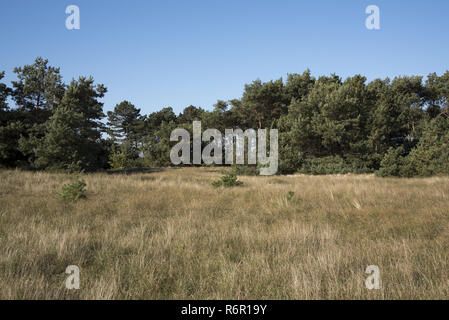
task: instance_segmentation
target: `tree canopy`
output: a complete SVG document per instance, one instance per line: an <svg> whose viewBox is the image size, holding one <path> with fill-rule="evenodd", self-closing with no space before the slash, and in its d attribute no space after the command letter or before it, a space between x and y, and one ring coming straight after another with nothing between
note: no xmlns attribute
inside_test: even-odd
<svg viewBox="0 0 449 320"><path fill-rule="evenodd" d="M360 74L343 80L337 75L314 77L308 69L301 74L288 74L285 81L281 79L264 82L256 80L244 86L242 97L228 101L219 100L208 110L190 104L177 116L170 106L144 116L141 109L128 100L120 102L105 117L101 100L107 91L103 85L95 83L92 77L82 77L67 84L63 83L59 68L50 66L47 59L37 58L33 64L15 68L16 79L10 86L1 82L5 73L0 71L0 165L6 167L18 167L43 170L90 171L119 167L143 166L148 167L171 165L169 156L171 147L170 132L176 128L184 128L191 132L193 120L202 120L204 130L208 128L225 129L274 128L279 130L279 173L301 172L314 174L375 172L383 176L405 176L449 174L449 70L441 76L431 72L428 76L403 76L392 79L376 79L370 82Z"/></svg>

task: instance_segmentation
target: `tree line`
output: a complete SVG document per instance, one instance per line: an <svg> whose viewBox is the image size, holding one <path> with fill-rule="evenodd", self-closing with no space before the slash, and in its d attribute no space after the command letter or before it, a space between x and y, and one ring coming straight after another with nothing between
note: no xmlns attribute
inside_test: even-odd
<svg viewBox="0 0 449 320"><path fill-rule="evenodd" d="M170 150L175 142L170 142L170 132L176 128L184 128L191 131L193 120L201 120L203 128L216 128L222 132L228 128L273 128L279 130L279 173L291 173L298 172L316 174L347 173L375 173L382 176L421 176L449 174L449 71L440 76L432 72L425 79L421 76L402 76L392 79L378 79L368 82L365 77L358 75L344 79L336 75L313 77L308 69L303 74L289 74L287 78L264 82L257 80L244 86L242 97L228 101L218 100L211 111L190 105L177 115L170 106L147 115L129 101L122 101L104 115L102 99L107 92L105 85L95 83L93 77L81 77L67 84L63 83L59 68L50 66L47 59L37 58L33 64L14 68L16 79L10 86L1 82L5 72L0 72L0 166L39 170L85 171L170 166Z"/></svg>

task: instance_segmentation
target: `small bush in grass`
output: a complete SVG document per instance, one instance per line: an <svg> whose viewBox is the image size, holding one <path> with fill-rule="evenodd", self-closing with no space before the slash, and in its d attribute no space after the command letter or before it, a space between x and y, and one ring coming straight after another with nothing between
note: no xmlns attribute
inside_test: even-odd
<svg viewBox="0 0 449 320"><path fill-rule="evenodd" d="M232 173L228 173L220 178L219 180L212 182L212 185L215 187L221 187L219 186L228 187L239 186L243 184L243 182L238 180L236 175Z"/></svg>
<svg viewBox="0 0 449 320"><path fill-rule="evenodd" d="M77 178L72 178L71 182L64 185L63 186L60 195L63 200L70 201L76 201L83 198L86 198L86 183L84 180Z"/></svg>
<svg viewBox="0 0 449 320"><path fill-rule="evenodd" d="M303 200L296 195L294 191L289 190L285 197L286 201L291 204L297 206L295 205L299 205L303 204Z"/></svg>

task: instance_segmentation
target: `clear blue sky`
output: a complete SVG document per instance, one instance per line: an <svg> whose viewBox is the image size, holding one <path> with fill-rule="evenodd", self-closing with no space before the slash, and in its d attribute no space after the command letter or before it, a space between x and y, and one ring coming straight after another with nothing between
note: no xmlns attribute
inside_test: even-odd
<svg viewBox="0 0 449 320"><path fill-rule="evenodd" d="M432 71L440 74L449 69L449 0L368 0L291 0L264 1L260 0L133 0L127 1L107 0L2 0L0 11L0 70L7 71L7 82L13 78L12 70L16 66L32 63L36 56L48 58L52 66L59 66L66 82L81 75L92 75L97 82L105 84L109 91L104 99L106 111L125 98L140 107L145 114L171 105L177 113L190 104L210 109L217 99L227 100L241 97L244 84L259 78L264 81L285 77L287 73L301 73L309 67L315 76L334 72L344 77L359 73L367 76L369 80L407 74L426 75ZM381 31L372 31L365 29L365 8L372 4L379 6L381 15ZM78 5L81 12L81 29L69 31L65 27L65 7L72 4Z"/></svg>

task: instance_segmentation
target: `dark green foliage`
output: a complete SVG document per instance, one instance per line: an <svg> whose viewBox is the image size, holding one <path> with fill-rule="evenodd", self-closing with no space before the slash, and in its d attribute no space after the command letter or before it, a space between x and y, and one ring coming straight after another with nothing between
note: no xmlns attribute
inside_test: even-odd
<svg viewBox="0 0 449 320"><path fill-rule="evenodd" d="M60 195L61 198L66 201L76 201L83 198L86 198L86 184L84 180L82 179L76 178L72 178L71 182L64 185L63 186Z"/></svg>
<svg viewBox="0 0 449 320"><path fill-rule="evenodd" d="M317 174L340 173L354 173L373 172L379 169L377 175L389 175L404 176L423 175L425 171L449 174L444 165L431 169L438 161L427 154L430 158L426 163L421 162L421 166L428 169L414 169L419 156L414 156L415 166L410 163L411 159L406 158L409 153L413 155L430 147L433 142L430 137L424 138L429 123L436 117L445 116L444 107L448 100L449 72L441 77L430 75L425 87L421 77L403 77L392 80L376 80L366 85L364 77L356 76L343 82L336 77L320 77L301 99L293 99L287 115L281 117L279 121L280 137L280 161L279 168L282 173L300 172ZM447 129L441 126L433 131L433 136L443 136ZM442 159L438 163L445 163Z"/></svg>
<svg viewBox="0 0 449 320"><path fill-rule="evenodd" d="M26 158L18 149L18 142L24 130L24 127L22 123L13 121L7 121L4 125L0 126L0 166L8 167L12 167L22 165L22 166L27 163ZM6 116L10 119L15 118L15 111L8 111Z"/></svg>
<svg viewBox="0 0 449 320"><path fill-rule="evenodd" d="M380 176L400 176L404 177L419 176L444 175L449 174L449 118L442 116L433 120L425 127L421 138L416 147L407 154L402 146L395 149L391 148L386 154L381 163L381 168L375 173Z"/></svg>
<svg viewBox="0 0 449 320"><path fill-rule="evenodd" d="M171 166L170 157L170 151L173 144L170 140L170 135L173 130L181 126L178 125L172 121L168 122L162 121L161 126L155 129L152 134L145 137L143 143L143 153L144 157L143 162L146 166L150 167L154 167Z"/></svg>
<svg viewBox="0 0 449 320"><path fill-rule="evenodd" d="M241 121L243 126L249 128L269 128L273 125L273 120L277 119L282 115L287 113L290 100L285 93L285 89L282 79L277 79L279 80L263 83L259 80L254 81L250 84L246 85L242 99L242 104L239 111L242 113Z"/></svg>
<svg viewBox="0 0 449 320"><path fill-rule="evenodd" d="M7 111L8 108L7 101L6 101L10 93L10 89L3 83L0 82L0 112L4 112ZM3 78L5 74L4 72L0 72L0 80L3 79ZM4 121L6 119L2 116L0 119L0 121Z"/></svg>
<svg viewBox="0 0 449 320"><path fill-rule="evenodd" d="M100 121L104 116L102 110L103 105L97 99L102 98L106 90L102 85L94 85L92 78L81 77L78 81L73 80L68 87L63 83L58 68L48 66L48 61L38 57L32 65L27 65L15 69L18 80L12 82L14 88L10 91L15 103L14 108L8 111L7 115L0 128L0 162L10 166L19 166L39 169L62 170L66 171L95 170L103 168L107 154L101 135L101 131L104 126Z"/></svg>
<svg viewBox="0 0 449 320"><path fill-rule="evenodd" d="M33 149L33 158L32 165L36 168L43 169L77 171L82 170L92 171L102 167L102 153L101 132L102 124L98 121L104 117L102 110L102 104L97 99L103 97L106 90L102 85L94 86L92 78L87 79L82 77L77 81L72 81L65 92L60 104L51 116L43 125L43 133L42 137L33 136L20 142L22 149Z"/></svg>
<svg viewBox="0 0 449 320"><path fill-rule="evenodd" d="M20 130L15 130L10 124L12 117L12 112L7 104L7 100L11 92L10 88L6 85L0 82L0 166L11 166L15 164L15 160L18 156L16 150L15 142L19 139L20 135ZM0 72L0 81L4 76L4 72Z"/></svg>
<svg viewBox="0 0 449 320"><path fill-rule="evenodd" d="M184 109L184 111L178 116L178 120L177 118L179 124L186 123L191 123L195 120L201 120L205 112L202 108L198 108L194 106L191 105Z"/></svg>
<svg viewBox="0 0 449 320"><path fill-rule="evenodd" d="M124 101L116 105L113 111L108 112L107 127L103 123L103 105L100 101L107 90L103 85L95 85L92 78L81 77L68 85L64 84L58 68L50 66L46 59L38 58L32 64L14 69L17 79L10 87L0 82L0 166L69 171L91 171L108 168L127 169L134 167L148 167L171 166L170 151L175 142L170 142L170 133L176 128L184 128L192 135L192 121L202 120L202 129L215 128L222 132L226 129L273 128L279 130L279 173L288 174L297 172L319 174L376 172L378 176L423 176L448 174L449 71L440 76L432 72L425 80L420 76L404 76L391 79L377 79L367 83L365 76L356 75L345 80L334 74L314 78L308 69L302 74L289 74L285 82L281 79L265 82L258 80L246 85L241 98L228 101L218 100L211 111L190 105L177 116L169 106L145 116L130 102ZM257 175L257 166L239 166L230 168L234 175ZM101 133L108 133L111 138L105 139ZM5 74L0 71L0 81ZM12 100L15 105L7 105Z"/></svg>
<svg viewBox="0 0 449 320"><path fill-rule="evenodd" d="M114 107L114 111L107 112L108 120L107 125L109 126L107 131L110 136L114 138L116 143L120 144L122 151L134 160L138 157L139 149L139 143L142 139L144 134L145 119L140 114L140 109L136 108L134 105L127 101L124 101Z"/></svg>
<svg viewBox="0 0 449 320"><path fill-rule="evenodd" d="M125 169L132 168L132 163L125 152L121 151L117 151L119 152L114 152L110 154L110 162L109 162L111 169L116 170L121 170Z"/></svg>
<svg viewBox="0 0 449 320"><path fill-rule="evenodd" d="M381 167L375 174L382 177L395 176L403 176L403 171L404 166L406 163L406 159L404 155L404 151L403 147L394 148L392 146L385 155L381 162Z"/></svg>
<svg viewBox="0 0 449 320"><path fill-rule="evenodd" d="M59 69L48 65L48 60L38 57L32 65L27 65L20 67L14 69L18 80L12 82L13 87L12 96L15 102L17 113L15 119L9 124L21 129L18 140L14 142L18 150L28 162L33 168L36 158L34 147L36 140L41 139L45 136L45 123L51 116L53 111L57 108L60 103L65 91L65 85L62 81Z"/></svg>
<svg viewBox="0 0 449 320"><path fill-rule="evenodd" d="M146 137L154 135L158 131L162 124L173 123L177 122L177 118L171 107L168 107L156 112L154 112L149 115L145 117L144 124L144 131Z"/></svg>
<svg viewBox="0 0 449 320"><path fill-rule="evenodd" d="M220 178L221 179L212 182L212 186L217 187L222 187L220 186L226 187L230 187L239 186L243 185L243 182L238 180L237 176L236 175L232 173L228 173Z"/></svg>
<svg viewBox="0 0 449 320"><path fill-rule="evenodd" d="M32 111L31 116L38 120L41 111L54 109L58 104L64 93L64 86L59 68L48 66L48 61L38 56L33 65L26 65L22 67L15 68L14 71L17 75L18 81L13 81L13 96L17 105L25 110Z"/></svg>
<svg viewBox="0 0 449 320"><path fill-rule="evenodd" d="M424 130L422 137L416 147L409 153L406 171L406 175L409 176L416 175L421 176L440 175L449 174L449 118L445 116L442 116L432 121Z"/></svg>
<svg viewBox="0 0 449 320"><path fill-rule="evenodd" d="M110 168L113 170L124 170L129 169L138 168L142 167L142 161L139 157L135 159L131 157L124 151L116 151L110 153L109 162Z"/></svg>

